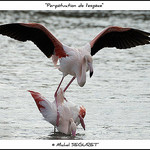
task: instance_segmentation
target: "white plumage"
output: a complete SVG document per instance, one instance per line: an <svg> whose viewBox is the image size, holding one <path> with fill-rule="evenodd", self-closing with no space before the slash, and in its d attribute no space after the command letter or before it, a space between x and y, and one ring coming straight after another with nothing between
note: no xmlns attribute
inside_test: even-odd
<svg viewBox="0 0 150 150"><path fill-rule="evenodd" d="M64 98L64 93L62 89L60 88L57 95L58 106L59 118L59 124L60 125L56 126L57 117L57 110L56 101L50 102L38 92L30 91L29 91L34 99L40 112L41 112L46 121L47 121L53 125L54 127L58 127L57 128L58 131L68 135L69 134L71 134L75 136L75 132L78 125L81 123L82 126L85 130L85 126L83 118L84 118L86 112L84 107L83 106L79 106L69 101L65 101Z"/></svg>

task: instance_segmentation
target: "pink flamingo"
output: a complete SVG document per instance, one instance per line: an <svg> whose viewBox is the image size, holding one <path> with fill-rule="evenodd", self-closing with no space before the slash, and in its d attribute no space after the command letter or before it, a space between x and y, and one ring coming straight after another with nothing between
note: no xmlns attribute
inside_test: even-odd
<svg viewBox="0 0 150 150"><path fill-rule="evenodd" d="M53 125L54 127L54 133L55 131L56 126L58 130L58 131L62 133L68 134L72 134L74 136L76 135L76 131L78 124L79 126L80 122L84 130L85 130L84 118L86 114L86 111L84 107L82 106L75 105L74 103L68 101L64 101L64 93L62 89L60 88L57 95L58 110L60 115L59 114L59 118L57 118L57 111L56 100L55 100L52 102L49 101L40 94L40 93L32 91L29 91L34 99L40 112L41 112L46 121L47 121ZM57 119L59 119L59 124L57 125Z"/></svg>
<svg viewBox="0 0 150 150"><path fill-rule="evenodd" d="M92 66L93 61L92 56L96 54L97 52L103 48L108 47L115 47L118 49L124 49L134 47L140 45L150 44L150 33L140 30L132 28L124 28L116 26L111 26L107 28L100 33L92 40L84 46L82 48L78 49L72 48L62 43L48 31L45 27L40 24L34 23L11 23L13 24L8 24L0 25L0 34L5 35L6 35L17 40L22 41L24 42L28 40L33 42L48 58L52 57L52 58L54 65L58 67L58 71L59 69L63 74L62 78L60 82L54 95L54 96L56 100L56 105L58 105L57 102L57 93L63 80L68 74L74 76L64 90L64 93L75 78L77 78L77 82L79 86L83 87L86 82L86 72L89 71L90 73L90 77L92 77L93 73L93 64ZM61 65L57 66L57 62L59 60L60 64Z"/></svg>

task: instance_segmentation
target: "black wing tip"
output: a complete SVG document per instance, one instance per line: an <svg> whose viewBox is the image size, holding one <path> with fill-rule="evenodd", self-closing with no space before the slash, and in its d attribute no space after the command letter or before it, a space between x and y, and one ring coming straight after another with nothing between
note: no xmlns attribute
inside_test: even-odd
<svg viewBox="0 0 150 150"><path fill-rule="evenodd" d="M23 23L7 23L5 24L1 24L0 27L9 26L19 25L23 25Z"/></svg>
<svg viewBox="0 0 150 150"><path fill-rule="evenodd" d="M54 47L55 48L53 43L46 33L44 31L37 27L38 28L34 27L37 25L33 23L29 24L23 23L9 23L7 24L0 25L0 34L14 39L20 41L24 42L28 41L32 41L46 56L48 58L49 58L53 55L54 51Z"/></svg>
<svg viewBox="0 0 150 150"><path fill-rule="evenodd" d="M131 28L130 30L134 32L136 32L144 35L145 36L150 36L150 32L145 31L138 29Z"/></svg>

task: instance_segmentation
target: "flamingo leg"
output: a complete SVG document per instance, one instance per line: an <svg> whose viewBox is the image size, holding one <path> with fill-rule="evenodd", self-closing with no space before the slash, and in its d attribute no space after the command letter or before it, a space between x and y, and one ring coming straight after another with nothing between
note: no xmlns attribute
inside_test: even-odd
<svg viewBox="0 0 150 150"><path fill-rule="evenodd" d="M59 120L60 114L59 116L58 108L57 95L59 89L62 82L64 78L63 76L60 82L54 95L56 103L57 111L57 115L56 126L60 125L59 124Z"/></svg>
<svg viewBox="0 0 150 150"><path fill-rule="evenodd" d="M54 95L56 103L57 109L57 115L56 126L60 125L59 124L59 115L60 117L58 110L58 106L57 97L57 93L60 87L60 85L61 85L64 78L64 76L63 76L60 82ZM65 86L64 92L67 90L70 85L74 80L76 77L73 77L66 87ZM65 97L64 99L67 101Z"/></svg>
<svg viewBox="0 0 150 150"><path fill-rule="evenodd" d="M57 108L57 116L56 125L58 128L59 124L59 118L60 116L58 110L58 105Z"/></svg>
<svg viewBox="0 0 150 150"><path fill-rule="evenodd" d="M61 85L64 78L63 76L60 82L54 95L55 99L57 97L57 93L60 87L60 85Z"/></svg>
<svg viewBox="0 0 150 150"><path fill-rule="evenodd" d="M72 82L73 82L75 78L74 76L65 88L64 91L65 92ZM64 98L67 103L67 100L64 96Z"/></svg>
<svg viewBox="0 0 150 150"><path fill-rule="evenodd" d="M67 90L70 85L74 80L76 77L73 77L66 87L65 86L64 92Z"/></svg>
<svg viewBox="0 0 150 150"><path fill-rule="evenodd" d="M54 133L56 133L56 127L54 125Z"/></svg>

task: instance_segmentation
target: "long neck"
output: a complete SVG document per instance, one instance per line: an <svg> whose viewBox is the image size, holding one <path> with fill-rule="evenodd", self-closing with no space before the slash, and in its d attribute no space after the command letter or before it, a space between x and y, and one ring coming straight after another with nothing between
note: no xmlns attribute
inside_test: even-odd
<svg viewBox="0 0 150 150"><path fill-rule="evenodd" d="M81 67L79 71L79 74L77 76L77 81L79 85L79 86L83 87L86 81L86 65L87 61L85 57L84 57L82 61L82 63Z"/></svg>

